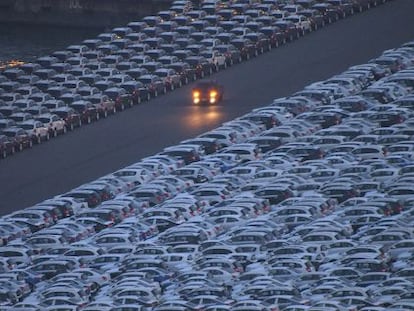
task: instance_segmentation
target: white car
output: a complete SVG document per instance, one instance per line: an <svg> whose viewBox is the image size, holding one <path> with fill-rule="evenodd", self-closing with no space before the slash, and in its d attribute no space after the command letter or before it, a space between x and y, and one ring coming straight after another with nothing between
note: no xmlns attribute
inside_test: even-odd
<svg viewBox="0 0 414 311"><path fill-rule="evenodd" d="M19 126L24 129L32 138L35 142L39 144L43 141L46 141L50 139L50 134L49 129L45 124L40 121L33 119L22 122Z"/></svg>
<svg viewBox="0 0 414 311"><path fill-rule="evenodd" d="M117 171L112 174L116 177L121 179L121 180L134 183L135 185L139 185L148 181L149 181L154 178L153 174L146 169L137 167L138 168L130 168L126 167Z"/></svg>
<svg viewBox="0 0 414 311"><path fill-rule="evenodd" d="M302 15L291 15L287 17L284 19L292 22L301 30L302 34L304 34L308 32L311 32L312 28L311 27L311 23L309 19L306 16Z"/></svg>
<svg viewBox="0 0 414 311"><path fill-rule="evenodd" d="M246 161L253 161L258 160L262 158L262 153L260 149L257 145L258 144L250 143L242 143L238 144L235 144L224 149L219 152L222 153L229 153L238 154L244 163L245 160Z"/></svg>
<svg viewBox="0 0 414 311"><path fill-rule="evenodd" d="M43 123L44 125L48 127L49 131L53 136L58 136L56 135L66 133L67 130L65 121L58 116L58 115L50 113L45 113L47 114L42 114L36 117L35 119Z"/></svg>
<svg viewBox="0 0 414 311"><path fill-rule="evenodd" d="M216 50L206 50L201 53L202 56L206 57L207 61L214 65L216 71L217 71L221 68L226 68L227 66L226 58L225 55L220 52Z"/></svg>

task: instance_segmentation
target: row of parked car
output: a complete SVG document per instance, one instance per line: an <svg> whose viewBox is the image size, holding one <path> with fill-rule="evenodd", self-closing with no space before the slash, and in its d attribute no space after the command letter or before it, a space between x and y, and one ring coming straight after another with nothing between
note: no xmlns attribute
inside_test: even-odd
<svg viewBox="0 0 414 311"><path fill-rule="evenodd" d="M50 199L3 217L0 221L1 238L0 257L0 300L5 310L87 310L152 310L157 311L191 310L224 311L285 310L290 311L351 310L372 311L395 310L414 310L414 282L413 254L414 246L413 133L414 41L389 50L365 64L357 65L324 81L315 82L289 97L275 99L271 104L254 110L217 128L167 148L161 152Z"/></svg>
<svg viewBox="0 0 414 311"><path fill-rule="evenodd" d="M87 39L78 45L72 45L49 56L40 57L35 61L4 70L0 75L0 157L5 157L61 134L138 104L232 65L251 58L330 23L383 2L378 0L283 1L269 0L232 2L212 0L202 2L201 7L195 9L190 1L175 1L169 10L145 17L141 21L131 22L125 27L117 27L92 39Z"/></svg>

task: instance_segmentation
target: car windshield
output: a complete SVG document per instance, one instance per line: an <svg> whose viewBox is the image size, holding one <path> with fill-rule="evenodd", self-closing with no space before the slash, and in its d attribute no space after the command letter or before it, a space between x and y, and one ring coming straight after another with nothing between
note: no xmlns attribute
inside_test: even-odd
<svg viewBox="0 0 414 311"><path fill-rule="evenodd" d="M12 131L3 131L3 132L2 134L7 136L8 137L14 137L18 136L16 134L16 132Z"/></svg>
<svg viewBox="0 0 414 311"><path fill-rule="evenodd" d="M140 78L139 81L145 84L149 84L152 83L152 79L150 78Z"/></svg>
<svg viewBox="0 0 414 311"><path fill-rule="evenodd" d="M206 52L202 52L201 55L207 58L213 58L214 56L215 55L211 52L205 51Z"/></svg>
<svg viewBox="0 0 414 311"><path fill-rule="evenodd" d="M30 130L34 128L33 124L21 124L20 127L26 130Z"/></svg>
<svg viewBox="0 0 414 311"><path fill-rule="evenodd" d="M105 91L105 96L106 94L109 98L113 99L116 99L118 97L119 93L116 91Z"/></svg>
<svg viewBox="0 0 414 311"><path fill-rule="evenodd" d="M43 123L49 123L50 121L50 119L46 117L40 117L36 118L37 120Z"/></svg>
<svg viewBox="0 0 414 311"><path fill-rule="evenodd" d="M205 90L210 88L215 87L215 84L211 82L201 82L197 84L195 88L198 89L203 89Z"/></svg>
<svg viewBox="0 0 414 311"><path fill-rule="evenodd" d="M67 117L69 113L65 111L54 111L55 114L62 118L66 118Z"/></svg>
<svg viewBox="0 0 414 311"><path fill-rule="evenodd" d="M155 73L160 77L168 77L169 75L170 74L166 71L162 71Z"/></svg>

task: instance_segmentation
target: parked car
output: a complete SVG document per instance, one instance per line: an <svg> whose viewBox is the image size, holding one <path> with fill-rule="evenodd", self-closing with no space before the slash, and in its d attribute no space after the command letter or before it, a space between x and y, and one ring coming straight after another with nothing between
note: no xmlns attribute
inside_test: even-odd
<svg viewBox="0 0 414 311"><path fill-rule="evenodd" d="M125 109L127 107L131 107L133 106L133 102L132 97L125 89L118 87L112 87L107 89L102 93L105 95L111 100L116 108L117 111L121 111Z"/></svg>
<svg viewBox="0 0 414 311"><path fill-rule="evenodd" d="M37 115L35 119L41 122L47 127L48 127L50 135L55 136L66 133L67 129L65 125L65 121L62 119L57 115L52 113L47 113L49 114L43 114L38 116Z"/></svg>
<svg viewBox="0 0 414 311"><path fill-rule="evenodd" d="M100 119L100 115L97 109L91 102L84 100L78 100L68 105L78 113L80 114L82 122L82 124L89 124L93 121L96 121Z"/></svg>
<svg viewBox="0 0 414 311"><path fill-rule="evenodd" d="M7 136L2 134L0 136L0 154L1 158L5 158L10 155L14 154L15 150L15 146L14 142Z"/></svg>
<svg viewBox="0 0 414 311"><path fill-rule="evenodd" d="M32 138L34 142L38 144L42 142L42 141L46 141L50 139L50 134L49 127L42 122L37 120L32 119L27 121L22 122L19 126L28 132L29 134Z"/></svg>
<svg viewBox="0 0 414 311"><path fill-rule="evenodd" d="M14 150L19 151L21 151L26 148L31 148L33 145L33 141L31 136L22 128L13 126L3 130L1 135L4 135L11 139L14 145Z"/></svg>
<svg viewBox="0 0 414 311"><path fill-rule="evenodd" d="M67 106L63 107L60 107L52 110L53 113L57 115L63 120L65 121L65 127L71 131L75 129L77 127L81 127L82 123L81 115L72 108Z"/></svg>

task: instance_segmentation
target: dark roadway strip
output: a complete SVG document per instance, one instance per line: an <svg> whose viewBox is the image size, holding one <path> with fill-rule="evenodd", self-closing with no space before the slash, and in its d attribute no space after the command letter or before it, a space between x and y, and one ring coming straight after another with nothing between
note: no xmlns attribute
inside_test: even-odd
<svg viewBox="0 0 414 311"><path fill-rule="evenodd" d="M143 157L159 152L165 147L219 126L222 122L233 119L255 108L268 104L275 98L292 94L312 82L325 79L346 69L352 65L363 63L381 54L383 50L400 46L404 42L414 39L414 0L395 0L333 24L259 57L214 75L215 78L225 86L225 101L218 107L197 107L189 104L189 92L191 84L169 94L82 128L0 161L0 216L28 206L55 195L65 192L75 187L138 161Z"/></svg>

